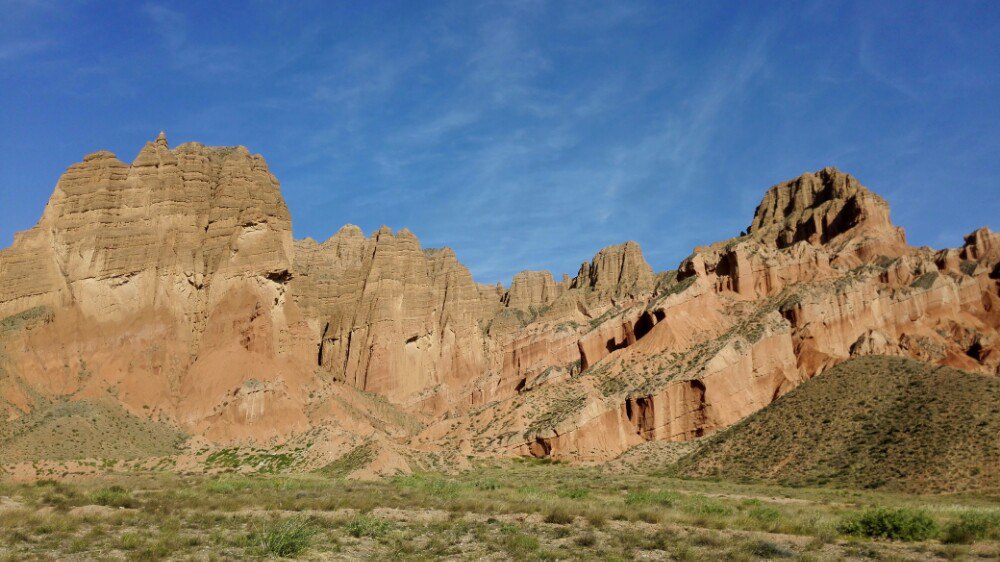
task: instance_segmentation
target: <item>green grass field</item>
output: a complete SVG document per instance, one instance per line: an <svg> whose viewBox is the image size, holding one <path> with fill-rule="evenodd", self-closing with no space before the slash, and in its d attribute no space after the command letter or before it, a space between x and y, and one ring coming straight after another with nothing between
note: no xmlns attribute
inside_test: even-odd
<svg viewBox="0 0 1000 562"><path fill-rule="evenodd" d="M417 474L375 482L356 482L318 474L184 477L167 473L129 474L75 482L42 481L32 484L0 484L0 560L225 560L277 558L320 559L667 560L996 559L1000 554L1000 497L991 494L919 496L828 488L795 488L679 479L661 475L612 473L605 470L536 461L497 462L481 464L461 475Z"/></svg>

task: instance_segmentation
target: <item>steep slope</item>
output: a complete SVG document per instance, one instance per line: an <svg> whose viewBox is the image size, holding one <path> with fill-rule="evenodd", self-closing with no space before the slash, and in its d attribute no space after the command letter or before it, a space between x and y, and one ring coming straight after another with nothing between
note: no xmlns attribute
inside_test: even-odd
<svg viewBox="0 0 1000 562"><path fill-rule="evenodd" d="M1000 484L1000 438L1000 379L894 357L872 356L849 360L810 380L748 418L709 439L703 446L677 464L683 474L737 479L750 478L799 485L829 484L871 488L881 487L919 492L958 491L996 489Z"/></svg>

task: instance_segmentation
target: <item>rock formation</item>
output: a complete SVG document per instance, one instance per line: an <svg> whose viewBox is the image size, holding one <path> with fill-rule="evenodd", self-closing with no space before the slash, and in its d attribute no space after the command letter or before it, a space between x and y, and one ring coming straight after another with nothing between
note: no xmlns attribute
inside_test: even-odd
<svg viewBox="0 0 1000 562"><path fill-rule="evenodd" d="M768 245L785 248L802 241L815 245L824 245L841 253L846 249L871 254L905 250L905 237L901 228L894 227L890 221L888 204L880 197L864 188L855 178L834 168L825 168L818 172L805 174L795 179L777 185L768 190L756 211L748 232L754 238Z"/></svg>
<svg viewBox="0 0 1000 562"><path fill-rule="evenodd" d="M485 341L480 324L492 304L482 298L481 288L475 284L468 270L459 263L450 249L423 250L414 235L405 229L395 234L385 226L367 239L357 227L347 226L321 245L309 240L296 243L295 274L291 283L296 300L309 317L317 344L316 363L320 371L360 389L385 396L395 403L426 408L434 412L443 411L471 375L477 375L486 369Z"/></svg>
<svg viewBox="0 0 1000 562"><path fill-rule="evenodd" d="M254 422L256 413L238 389L253 380L278 410L299 401L297 375L308 375L294 345L294 333L304 327L295 306L285 298L293 252L290 217L276 181L260 155L252 155L243 147L216 148L189 143L170 150L163 134L145 146L130 166L103 150L70 167L60 180L37 226L17 236L13 247L0 252L0 315L9 316L35 309L51 310L51 317L42 324L16 334L5 344L7 360L18 378L6 380L2 396L10 405L8 417L30 409L38 396L72 398L114 395L128 410L171 418L183 426L221 436L277 435L287 430L306 428L303 417L291 416L267 428L238 429Z"/></svg>
<svg viewBox="0 0 1000 562"><path fill-rule="evenodd" d="M509 289L502 300L504 305L511 308L527 310L533 307L544 307L549 305L561 294L565 287L557 285L550 272L546 271L522 271L515 276Z"/></svg>
<svg viewBox="0 0 1000 562"><path fill-rule="evenodd" d="M242 147L206 147L193 142L171 149L162 133L128 165L104 150L90 155L63 174L36 228L18 234L12 247L0 251L0 415L18 420L57 402L108 400L133 416L177 427L207 447L260 444L299 447L304 463L320 466L362 449L390 472L449 455L529 455L603 461L646 441L693 439L729 426L834 365L859 355L897 355L992 375L1000 372L1000 236L985 228L968 235L962 248L938 251L906 246L904 232L890 222L888 205L851 176L829 167L768 189L745 236L697 248L674 272L654 274L634 241L603 249L572 278L557 281L547 271L525 271L507 287L478 285L450 249L424 249L410 231L382 228L368 236L348 224L324 242L291 239L291 217L264 159Z"/></svg>
<svg viewBox="0 0 1000 562"><path fill-rule="evenodd" d="M594 258L592 262L582 264L578 275L573 281L573 288L587 288L617 296L635 297L646 294L653 288L654 280L653 271L643 258L639 244L630 241L620 245L611 246L601 250Z"/></svg>

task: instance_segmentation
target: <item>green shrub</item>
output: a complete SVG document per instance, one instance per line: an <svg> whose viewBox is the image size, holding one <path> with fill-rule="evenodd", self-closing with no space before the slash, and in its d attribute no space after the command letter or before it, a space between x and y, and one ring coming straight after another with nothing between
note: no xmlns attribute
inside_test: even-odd
<svg viewBox="0 0 1000 562"><path fill-rule="evenodd" d="M961 513L958 520L949 524L945 529L942 539L943 542L953 544L970 544L978 540L989 539L995 540L1000 539L1000 513L991 513L975 511Z"/></svg>
<svg viewBox="0 0 1000 562"><path fill-rule="evenodd" d="M573 499L583 499L589 496L589 490L584 488L572 488L564 490L558 490L557 495L564 498Z"/></svg>
<svg viewBox="0 0 1000 562"><path fill-rule="evenodd" d="M627 492L625 499L626 505L659 505L667 507L672 506L679 498L678 494L667 491L657 491L638 490Z"/></svg>
<svg viewBox="0 0 1000 562"><path fill-rule="evenodd" d="M219 494L228 494L236 492L237 488L233 483L220 480L210 482L206 486L206 490L209 492Z"/></svg>
<svg viewBox="0 0 1000 562"><path fill-rule="evenodd" d="M974 261L967 260L963 260L960 264L960 269L963 274L970 276L974 274L978 264Z"/></svg>
<svg viewBox="0 0 1000 562"><path fill-rule="evenodd" d="M795 552L769 541L763 540L755 540L746 545L746 552L753 556L765 559L784 558L795 557Z"/></svg>
<svg viewBox="0 0 1000 562"><path fill-rule="evenodd" d="M545 516L545 522L563 525L571 523L574 521L574 516L561 507L555 507Z"/></svg>
<svg viewBox="0 0 1000 562"><path fill-rule="evenodd" d="M119 486L111 486L111 487L98 490L90 494L90 500L97 505L112 507L121 507L128 508L135 507L139 504L132 496L129 491Z"/></svg>
<svg viewBox="0 0 1000 562"><path fill-rule="evenodd" d="M911 283L911 287L925 290L930 288L939 276L939 274L935 271L922 274Z"/></svg>
<svg viewBox="0 0 1000 562"><path fill-rule="evenodd" d="M206 485L206 490L212 493L219 494L229 494L246 491L252 487L252 483L244 479L234 478L220 478L210 481Z"/></svg>
<svg viewBox="0 0 1000 562"><path fill-rule="evenodd" d="M931 516L922 510L904 508L898 509L892 509L877 507L849 517L842 521L838 528L840 532L850 535L894 540L915 541L924 540L930 538L936 534L938 529L937 524Z"/></svg>
<svg viewBox="0 0 1000 562"><path fill-rule="evenodd" d="M735 511L733 507L722 502L701 496L695 496L692 502L684 506L684 510L690 513L700 515L713 515L728 516L732 515Z"/></svg>
<svg viewBox="0 0 1000 562"><path fill-rule="evenodd" d="M652 534L645 537L640 543L644 550L652 550L669 551L678 543L677 534L674 530L660 528Z"/></svg>
<svg viewBox="0 0 1000 562"><path fill-rule="evenodd" d="M454 480L444 478L429 474L417 473L396 477L394 480L399 486L414 489L428 495L440 498L456 498L462 489L462 484Z"/></svg>
<svg viewBox="0 0 1000 562"><path fill-rule="evenodd" d="M507 552L516 558L525 558L528 553L535 551L539 549L539 542L537 538L523 533L516 527L512 525L504 525L501 527L502 539L502 543Z"/></svg>
<svg viewBox="0 0 1000 562"><path fill-rule="evenodd" d="M337 478L343 478L347 476L351 473L371 463L377 457L377 451L375 447L372 443L366 442L356 447L336 460L322 468L318 471L325 475Z"/></svg>
<svg viewBox="0 0 1000 562"><path fill-rule="evenodd" d="M79 493L75 489L60 485L43 488L43 492L38 499L39 503L59 509L66 509L72 506L79 505L81 498Z"/></svg>
<svg viewBox="0 0 1000 562"><path fill-rule="evenodd" d="M748 515L751 519L762 522L775 522L781 518L781 512L773 507L761 506L750 508Z"/></svg>
<svg viewBox="0 0 1000 562"><path fill-rule="evenodd" d="M392 526L390 522L380 518L367 515L361 514L356 516L345 524L345 529L348 534L356 538L365 537L377 538L385 535L391 530Z"/></svg>
<svg viewBox="0 0 1000 562"><path fill-rule="evenodd" d="M142 537L138 533L129 532L122 535L118 538L118 548L126 551L135 550L144 544Z"/></svg>
<svg viewBox="0 0 1000 562"><path fill-rule="evenodd" d="M283 557L289 557L297 555L310 546L317 531L308 519L299 517L267 522L253 529L248 538L249 545L264 555Z"/></svg>

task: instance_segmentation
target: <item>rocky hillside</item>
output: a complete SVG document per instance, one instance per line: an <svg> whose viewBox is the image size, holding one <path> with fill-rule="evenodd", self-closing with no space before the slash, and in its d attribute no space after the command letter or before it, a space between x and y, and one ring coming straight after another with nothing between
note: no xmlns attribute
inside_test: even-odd
<svg viewBox="0 0 1000 562"><path fill-rule="evenodd" d="M468 455L531 455L602 462L646 441L683 441L716 432L752 414L815 375L857 355L896 355L995 376L999 370L1000 236L983 227L956 249L940 251L907 246L903 231L891 223L887 203L846 173L827 167L767 190L745 235L696 249L675 271L655 273L634 241L602 249L572 277L541 271L521 272L509 287L477 284L450 249L424 249L412 232L384 227L368 236L347 225L326 241L292 240L290 215L264 159L242 147L208 147L192 142L171 149L162 133L128 165L106 150L89 155L62 175L38 224L0 253L0 415L13 421L62 403L85 401L188 434L192 456L215 448L292 447L298 467L313 468L335 463L363 447L373 473L403 472L426 463L458 463Z"/></svg>
<svg viewBox="0 0 1000 562"><path fill-rule="evenodd" d="M1000 439L1000 379L931 365L903 358L872 356L852 359L807 382L750 417L707 440L697 452L681 460L679 467L683 473L699 476L720 476L726 478L772 480L791 485L817 485L829 483L854 487L903 489L912 492L959 491L1000 488Z"/></svg>

